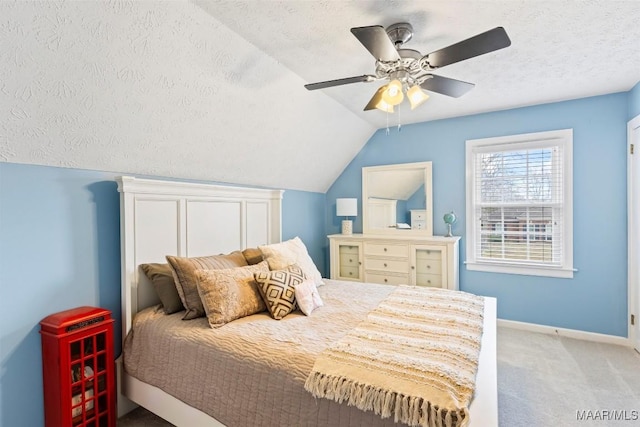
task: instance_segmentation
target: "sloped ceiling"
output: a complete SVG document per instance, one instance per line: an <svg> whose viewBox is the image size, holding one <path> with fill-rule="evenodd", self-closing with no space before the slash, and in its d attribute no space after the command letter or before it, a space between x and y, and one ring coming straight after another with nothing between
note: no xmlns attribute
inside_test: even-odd
<svg viewBox="0 0 640 427"><path fill-rule="evenodd" d="M401 110L402 124L628 90L640 79L640 3L636 1L268 1L105 1L40 2L0 1L0 161L49 165L324 192L377 128L386 127L386 113L361 111L380 83L363 83L310 92L302 87L306 83L372 73L375 61L349 31L350 27L409 21L415 29L414 38L405 46L427 53L497 26L504 26L512 41L512 47L440 69L436 74L476 83L475 89L458 100L431 93L431 99L416 111Z"/></svg>
<svg viewBox="0 0 640 427"><path fill-rule="evenodd" d="M396 200L401 200L405 201L412 197L417 190L424 186L425 178L425 174L424 169L417 169L413 170L394 170L390 171L386 170L373 172L370 171L368 175L368 197L372 198Z"/></svg>

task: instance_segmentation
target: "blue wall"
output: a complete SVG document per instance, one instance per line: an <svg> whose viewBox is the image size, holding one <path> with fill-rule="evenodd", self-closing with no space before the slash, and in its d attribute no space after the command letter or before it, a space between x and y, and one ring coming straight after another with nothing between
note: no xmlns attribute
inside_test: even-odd
<svg viewBox="0 0 640 427"><path fill-rule="evenodd" d="M640 114L640 81L629 91L628 98L628 118L629 120Z"/></svg>
<svg viewBox="0 0 640 427"><path fill-rule="evenodd" d="M434 234L443 235L446 231L442 216L452 210L458 214L458 221L453 228L454 234L463 236L460 249L461 261L460 270L462 290L498 298L498 314L500 318L621 336L627 336L627 326L626 127L628 111L627 93L609 95L403 126L400 132L393 127L389 136L383 129L376 132L327 193L327 233L339 233L339 218L335 218L335 198L340 197L361 197L361 168L366 166L424 161L433 161ZM574 128L574 266L579 270L572 279L561 279L467 271L463 263L465 256L465 140L552 130ZM354 222L354 232L362 231L362 214Z"/></svg>
<svg viewBox="0 0 640 427"><path fill-rule="evenodd" d="M81 305L98 305L112 310L117 321L115 338L116 354L120 353L120 266L119 195L115 181L116 174L91 171L4 163L0 163L0 426L43 426L41 355L38 321L51 313ZM299 235L308 247L311 255L321 270L325 263L323 247L326 237L323 227L326 206L324 194L299 191L285 191L283 202L283 239Z"/></svg>
<svg viewBox="0 0 640 427"><path fill-rule="evenodd" d="M626 121L640 113L640 83L631 92L404 126L399 134L394 128L389 136L381 129L368 142L326 194L286 190L283 202L283 240L300 235L322 273L328 271L327 235L339 232L341 218L335 217L335 198L340 197L361 197L361 168L365 166L433 160L434 192L434 233L445 234L442 214L454 210L459 218L452 231L462 236L461 259L465 252L464 140L567 128L574 128L574 266L579 269L573 280L471 272L460 266L462 290L498 297L499 317L509 319L622 336L626 335L627 302L626 157ZM0 163L0 426L43 425L40 340L37 323L48 314L79 305L100 305L112 310L116 319L120 319L120 274L119 199L113 173ZM116 351L120 351L119 323L116 327ZM356 231L362 231L360 214L353 225Z"/></svg>

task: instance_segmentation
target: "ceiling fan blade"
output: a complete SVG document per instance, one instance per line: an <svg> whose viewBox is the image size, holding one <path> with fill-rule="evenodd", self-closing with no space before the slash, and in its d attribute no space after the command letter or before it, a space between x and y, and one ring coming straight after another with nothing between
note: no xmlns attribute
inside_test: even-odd
<svg viewBox="0 0 640 427"><path fill-rule="evenodd" d="M383 26L368 26L366 27L355 27L350 29L352 33L377 60L386 62L399 60L401 58Z"/></svg>
<svg viewBox="0 0 640 427"><path fill-rule="evenodd" d="M453 79L435 75L431 75L429 79L420 84L420 87L426 90L457 98L463 95L475 87L475 84Z"/></svg>
<svg viewBox="0 0 640 427"><path fill-rule="evenodd" d="M375 76L369 75L361 75L363 76L358 76L346 78L332 80L314 83L304 85L307 90L313 90L326 88L336 86L354 83L365 82L370 82L376 80Z"/></svg>
<svg viewBox="0 0 640 427"><path fill-rule="evenodd" d="M493 29L428 54L426 58L430 66L434 68L438 68L494 51L510 46L511 42L506 32L503 27L497 27Z"/></svg>

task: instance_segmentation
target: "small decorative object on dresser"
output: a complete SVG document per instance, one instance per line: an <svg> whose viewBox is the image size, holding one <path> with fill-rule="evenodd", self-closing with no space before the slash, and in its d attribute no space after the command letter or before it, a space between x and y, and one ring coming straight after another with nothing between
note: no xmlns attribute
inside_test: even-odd
<svg viewBox="0 0 640 427"><path fill-rule="evenodd" d="M116 427L116 406L113 337L113 320L109 311L101 308L84 306L53 314L40 321L42 345L45 426L65 426L84 427L93 426Z"/></svg>
<svg viewBox="0 0 640 427"><path fill-rule="evenodd" d="M410 211L411 225L411 229L422 230L426 229L426 219L427 215L426 210L422 209L411 209Z"/></svg>
<svg viewBox="0 0 640 427"><path fill-rule="evenodd" d="M451 230L452 226L457 220L456 214L452 211L448 213L446 213L443 217L443 219L446 225L448 230L446 235L444 236L447 237L453 237L452 232Z"/></svg>
<svg viewBox="0 0 640 427"><path fill-rule="evenodd" d="M352 221L348 218L357 216L357 198L337 198L336 201L336 215L339 217L346 217L346 219L342 221L342 227L341 232L345 235L351 235L353 231Z"/></svg>

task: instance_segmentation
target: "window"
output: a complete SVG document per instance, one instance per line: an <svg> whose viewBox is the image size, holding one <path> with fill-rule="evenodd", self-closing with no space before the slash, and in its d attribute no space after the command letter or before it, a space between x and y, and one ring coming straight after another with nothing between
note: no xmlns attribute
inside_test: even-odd
<svg viewBox="0 0 640 427"><path fill-rule="evenodd" d="M466 168L467 174L466 191L467 203L466 210L467 230L466 261L467 269L472 270L569 278L573 277L572 227L572 129L466 141Z"/></svg>

